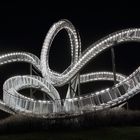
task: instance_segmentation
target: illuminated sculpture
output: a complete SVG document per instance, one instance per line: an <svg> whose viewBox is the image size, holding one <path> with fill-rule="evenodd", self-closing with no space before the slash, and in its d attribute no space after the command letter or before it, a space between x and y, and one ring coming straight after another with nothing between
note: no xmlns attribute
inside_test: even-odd
<svg viewBox="0 0 140 140"><path fill-rule="evenodd" d="M0 109L13 114L18 113L22 113L26 115L30 115L49 118L53 117L66 116L70 116L83 114L87 112L91 112L108 109L113 107L119 105L127 100L132 97L140 91L140 68L136 69L132 74L127 77L121 74L116 73L116 79L118 83L111 88L109 88L93 93L82 95L77 96L76 93L78 92L80 84L89 82L93 81L104 80L113 81L114 77L113 72L97 72L80 75L79 74L80 69L84 67L88 62L96 57L100 53L114 45L119 43L131 41L140 41L140 29L135 28L123 30L113 33L89 46L85 51L81 53L81 44L79 35L70 21L66 20L61 20L54 24L49 30L44 42L41 53L41 57L40 59L31 53L21 52L10 53L0 56L0 65L18 61L19 62L26 62L32 64L36 69L42 73L42 77L31 75L16 76L12 77L5 81L3 88L3 100L0 101ZM49 51L53 40L57 34L62 29L66 30L69 36L71 48L71 64L64 72L60 73L55 72L49 68ZM19 93L18 91L25 88L31 88L29 87L38 88L49 96L49 100L36 100L25 96ZM61 100L58 92L55 87L64 85L70 83L67 91L65 100Z"/></svg>

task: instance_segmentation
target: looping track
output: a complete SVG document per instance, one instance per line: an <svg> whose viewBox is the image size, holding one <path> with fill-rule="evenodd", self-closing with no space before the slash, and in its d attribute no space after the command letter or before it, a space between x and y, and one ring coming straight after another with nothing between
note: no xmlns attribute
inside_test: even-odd
<svg viewBox="0 0 140 140"><path fill-rule="evenodd" d="M111 88L104 89L104 90L93 93L88 93L84 95L76 96L79 84L86 83L94 81L103 80L113 81L113 73L104 71L84 74L79 76L79 72L87 63L93 59L102 52L107 49L116 44L131 41L140 41L140 29L136 28L123 30L113 33L105 37L89 46L85 51L81 53L81 42L80 37L78 33L75 28L70 21L66 20L60 20L51 27L44 41L41 53L40 59L36 56L30 53L22 52L9 53L4 55L0 55L0 65L2 65L14 62L24 62L32 64L36 69L42 73L42 77L31 75L14 76L5 81L3 88L3 100L0 101L0 109L13 114L18 113L22 113L26 115L33 115L39 117L44 117L48 118L62 116L71 116L83 114L89 112L93 112L108 109L113 107L119 105L127 100L132 97L140 91L140 68L136 69L132 74L127 77L125 75L117 73L116 76L117 84ZM55 37L61 29L65 29L69 35L71 51L71 63L69 67L61 73L55 72L49 68L49 53L51 45ZM44 92L49 96L49 100L36 100L25 96L20 94L20 89L31 88L29 87L37 88ZM59 86L59 87L67 84L70 83L66 95L66 99L61 99L59 94L55 87Z"/></svg>

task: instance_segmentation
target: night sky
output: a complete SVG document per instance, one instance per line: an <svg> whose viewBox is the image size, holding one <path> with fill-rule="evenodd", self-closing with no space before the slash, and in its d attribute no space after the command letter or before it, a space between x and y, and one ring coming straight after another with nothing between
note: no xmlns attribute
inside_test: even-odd
<svg viewBox="0 0 140 140"><path fill-rule="evenodd" d="M30 3L13 2L9 3L0 3L0 52L1 54L13 51L23 51L30 52L40 57L40 53L45 36L51 25L61 19L66 19L70 20L79 32L81 37L82 45L82 51L86 49L89 45L101 38L115 31L127 28L134 27L140 27L140 18L139 9L136 7L132 8L133 6L127 3L125 7L115 5L106 7L103 3L102 5L95 3L89 7L86 4L75 6L70 7L68 2L66 5L56 8L57 4L55 5L47 3ZM114 47L115 51L116 61L116 68L117 72L128 75L132 73L140 64L140 54L139 56L140 48L140 44L138 43L131 42L118 45ZM55 70L61 72L65 70L70 63L70 50L68 37L65 31L61 31L55 39L52 45L50 52L50 67ZM110 50L108 50L101 54L95 59L85 66L81 73L104 70L112 71L111 58ZM23 74L29 74L29 65L24 63L16 63L12 64L1 66L0 71L0 75L1 95L2 97L2 86L4 81L8 78L14 75ZM110 86L114 83L106 82L96 82L82 85L82 94L89 92L93 90L95 91L106 86ZM129 101L130 108L136 109L140 109L140 95L138 95Z"/></svg>

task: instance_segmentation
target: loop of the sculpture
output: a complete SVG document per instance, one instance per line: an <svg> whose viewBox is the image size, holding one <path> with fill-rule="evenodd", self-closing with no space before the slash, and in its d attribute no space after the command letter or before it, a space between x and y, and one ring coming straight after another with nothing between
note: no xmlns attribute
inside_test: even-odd
<svg viewBox="0 0 140 140"><path fill-rule="evenodd" d="M75 28L70 21L66 20L61 20L53 25L48 32L48 33L43 44L42 50L41 53L41 61L42 75L53 84L57 86L60 86L63 79L63 78L67 72L67 70L71 69L77 62L79 58L79 56L81 52L81 48L80 37L78 33L77 33ZM49 53L51 45L55 37L58 33L60 30L65 29L67 32L69 36L71 48L71 65L62 73L61 74L50 70L49 65Z"/></svg>
<svg viewBox="0 0 140 140"><path fill-rule="evenodd" d="M76 31L74 27L69 21L65 20L61 20L53 25L50 29L46 37L42 48L41 55L41 63L42 73L45 78L50 81L53 85L57 86L61 86L65 84L79 72L79 70L83 68L90 60L95 58L98 54L102 52L108 48L114 45L122 42L135 41L139 41L140 39L140 29L134 28L136 29L128 29L113 33L94 43L80 55L79 59L78 56L80 48L80 41L78 39ZM52 42L57 33L62 29L66 29L71 36L70 39L74 44L71 43L71 56L73 57L72 60L74 60L71 64L64 72L60 74L52 71L49 67L49 59L48 61L49 56L49 52L51 45Z"/></svg>
<svg viewBox="0 0 140 140"><path fill-rule="evenodd" d="M139 42L140 40L140 29L135 28L133 29L127 29L116 32L109 35L103 38L89 46L80 56L78 61L73 66L66 70L66 73L57 81L59 82L58 85L63 85L67 83L71 78L79 72L79 70L83 68L87 63L93 59L94 61L95 59L95 57L104 51L112 46L113 46L120 43L131 41Z"/></svg>
<svg viewBox="0 0 140 140"><path fill-rule="evenodd" d="M58 112L61 107L60 98L59 94L55 88L44 79L40 77L36 76L25 75L23 76L18 76L12 77L5 81L4 85L3 86L3 100L8 106L16 111L25 111L29 113L38 114L50 113L48 112L47 106L49 106L49 104L52 104L52 108L53 112ZM49 96L51 100L46 101L42 100L36 100L29 97L27 97L17 92L28 87L38 88L39 90L44 92ZM45 106L46 108L45 110L40 109L40 106Z"/></svg>

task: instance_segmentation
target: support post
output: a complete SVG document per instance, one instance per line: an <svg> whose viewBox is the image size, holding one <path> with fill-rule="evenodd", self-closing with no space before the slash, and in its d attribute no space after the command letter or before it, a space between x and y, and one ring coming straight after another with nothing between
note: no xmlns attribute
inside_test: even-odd
<svg viewBox="0 0 140 140"><path fill-rule="evenodd" d="M33 92L31 87L30 90L30 98L33 98ZM30 64L30 75L32 75L32 64Z"/></svg>
<svg viewBox="0 0 140 140"><path fill-rule="evenodd" d="M129 109L129 105L127 100L126 107L128 111Z"/></svg>
<svg viewBox="0 0 140 140"><path fill-rule="evenodd" d="M80 94L81 92L80 85L80 73L78 73L78 97L79 109L81 109Z"/></svg>
<svg viewBox="0 0 140 140"><path fill-rule="evenodd" d="M115 60L115 56L114 47L112 45L111 49L111 53L112 63L113 74L114 80L114 85L117 83L116 78L116 69Z"/></svg>

